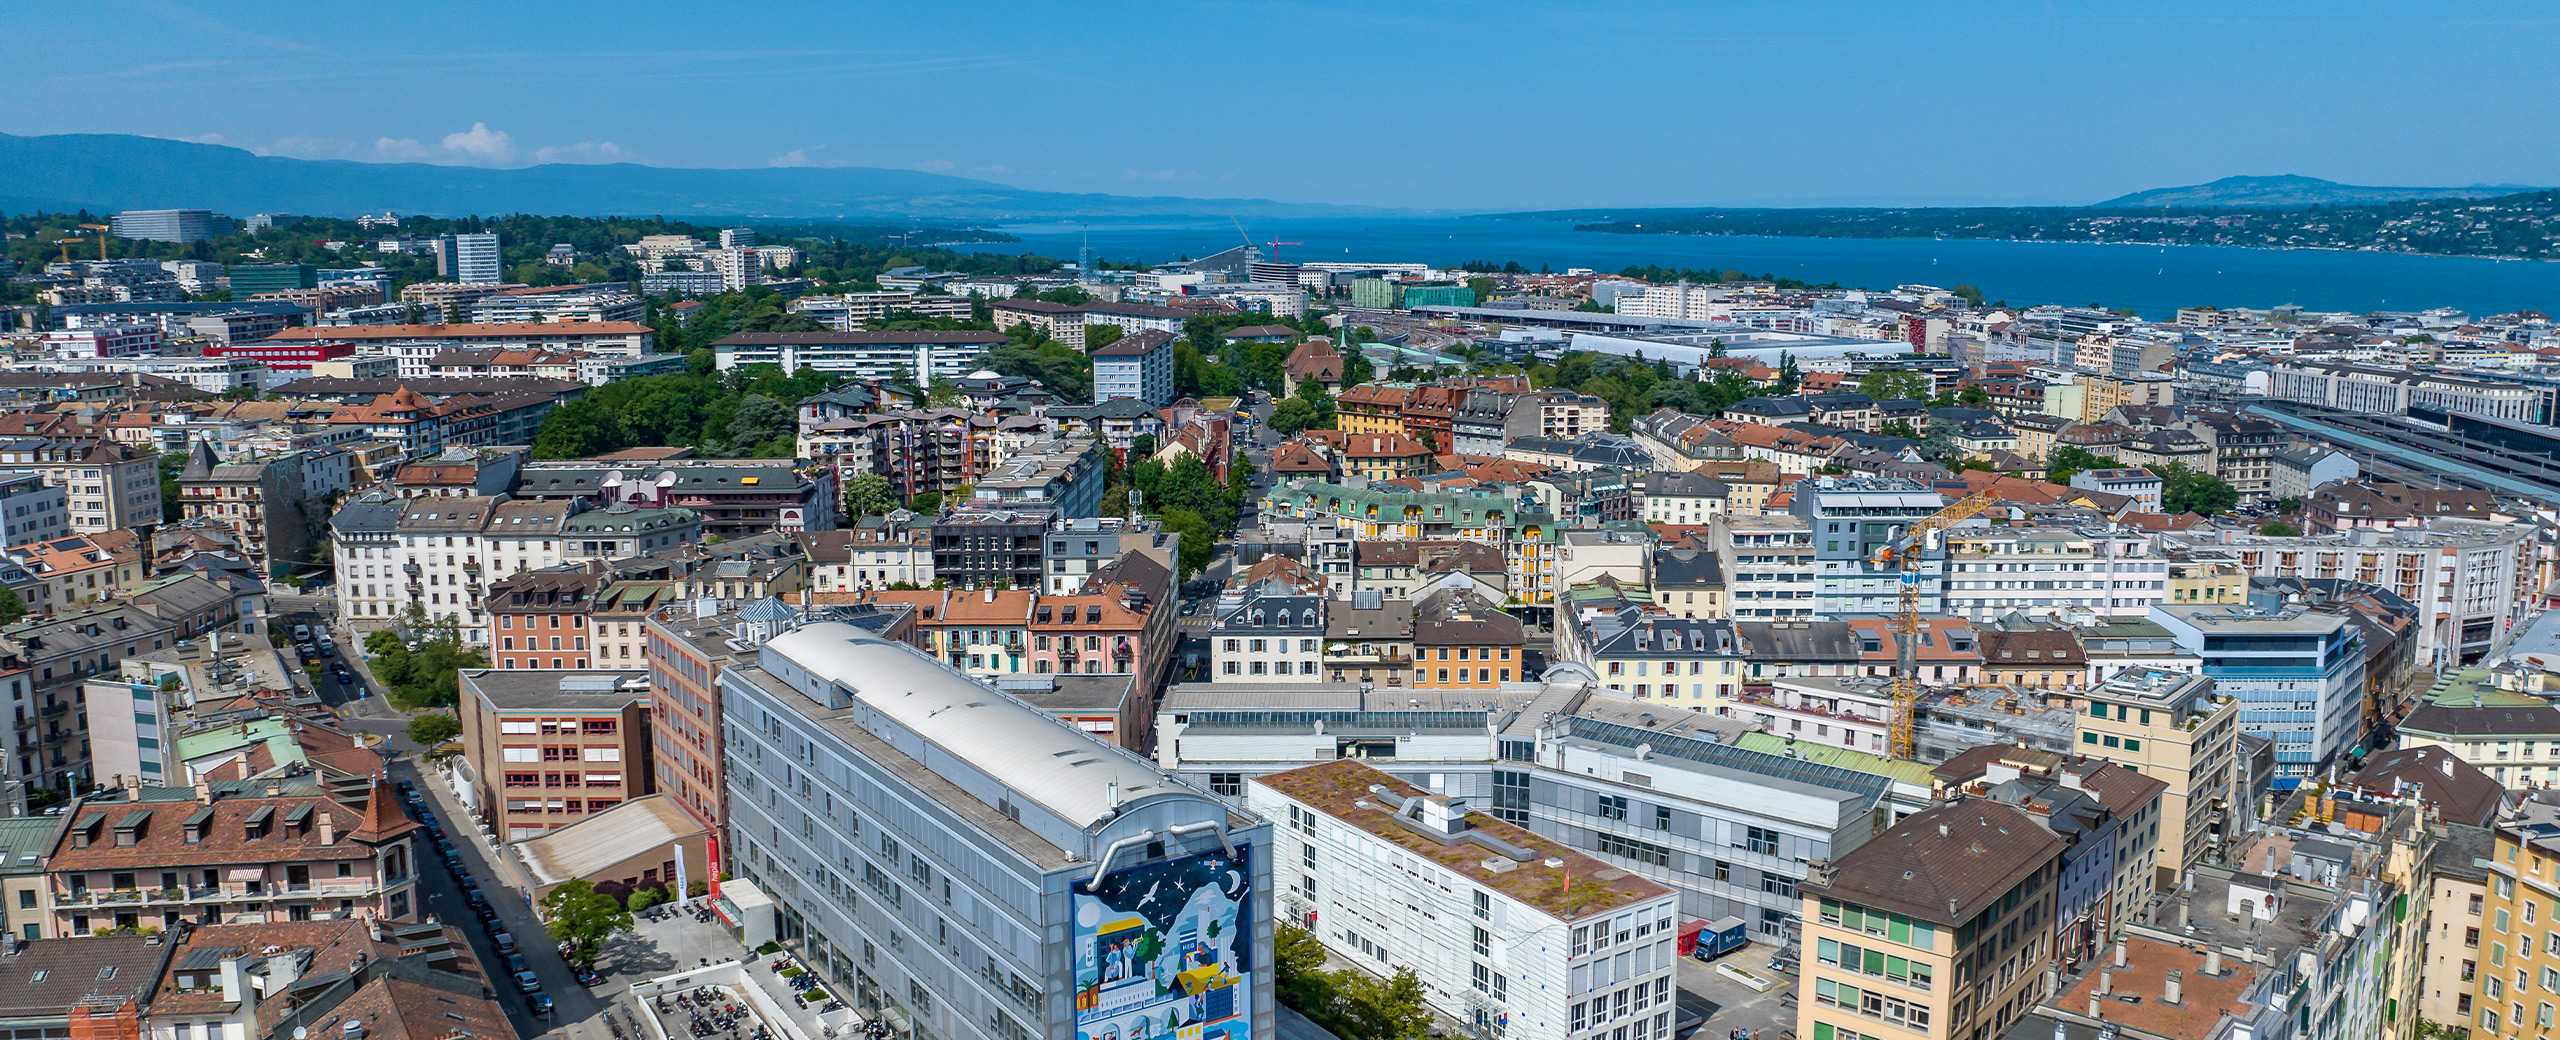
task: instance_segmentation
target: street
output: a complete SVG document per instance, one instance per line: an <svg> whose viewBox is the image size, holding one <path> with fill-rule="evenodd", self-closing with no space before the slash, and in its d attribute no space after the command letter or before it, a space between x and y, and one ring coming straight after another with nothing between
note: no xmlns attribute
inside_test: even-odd
<svg viewBox="0 0 2560 1040"><path fill-rule="evenodd" d="M422 830L415 837L422 911L437 921L451 924L466 936L488 978L488 990L522 1035L533 1037L598 1015L604 1004L578 982L537 918L520 872L500 856L447 786L440 771L421 768L418 756L424 751L407 738L408 715L388 703L364 661L361 635L335 628L327 595L275 594L272 630L288 634L296 624L331 631L338 652L315 657L326 666L315 682L316 692L353 729L385 737L389 777L416 790L422 802L405 806L422 824L432 818L462 863L459 877L440 854L437 833ZM494 941L497 931L510 932L524 961L556 1004L549 1017L536 1016ZM477 885L499 917L496 926L485 925L468 904L462 885L465 877ZM344 663L350 676L342 681L335 666Z"/></svg>
<svg viewBox="0 0 2560 1040"><path fill-rule="evenodd" d="M428 913L466 933L487 974L493 995L523 1035L534 1036L596 1015L603 1007L575 977L538 920L526 891L500 879L519 880L521 873L498 864L489 844L446 788L440 775L421 775L413 759L402 758L390 767L393 778L411 783L425 797L425 811L436 819L461 858L463 871L476 882L498 916L497 926L486 926L468 905L458 877L446 867L430 834L419 834L420 883ZM493 939L496 930L512 933L519 952L557 1006L549 1018L534 1017L524 994L518 989Z"/></svg>

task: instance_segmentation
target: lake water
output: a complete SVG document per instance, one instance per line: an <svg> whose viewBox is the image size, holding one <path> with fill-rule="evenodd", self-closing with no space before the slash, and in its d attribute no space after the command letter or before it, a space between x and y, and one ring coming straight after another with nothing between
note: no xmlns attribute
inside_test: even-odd
<svg viewBox="0 0 2560 1040"><path fill-rule="evenodd" d="M1245 228L1261 241L1281 240L1279 258L1296 260L1401 261L1451 265L1471 260L1517 261L1530 269L1584 267L1613 272L1638 264L1727 269L1869 288L1916 282L1946 287L1969 283L2010 304L2103 304L2163 319L2184 305L2263 306L2294 304L2317 310L2414 310L2450 306L2477 315L2560 306L2560 263L2335 251L1961 240L1804 238L1751 236L1629 235L1575 231L1565 222L1452 218L1251 222ZM1236 227L1223 219L1105 224L1042 223L1001 227L1023 241L967 247L986 252L1027 252L1072 259L1087 233L1097 260L1156 262L1203 255L1241 244Z"/></svg>

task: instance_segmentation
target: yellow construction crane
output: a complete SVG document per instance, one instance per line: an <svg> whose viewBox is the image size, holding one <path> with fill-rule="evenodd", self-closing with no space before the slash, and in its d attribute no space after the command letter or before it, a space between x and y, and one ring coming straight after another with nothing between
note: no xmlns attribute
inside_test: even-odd
<svg viewBox="0 0 2560 1040"><path fill-rule="evenodd" d="M97 232L98 259L102 261L108 259L108 233L112 227L107 224L84 223L79 225L80 229Z"/></svg>
<svg viewBox="0 0 2560 1040"><path fill-rule="evenodd" d="M56 240L59 254L59 262L66 264L70 263L68 248L70 244L86 244L86 237L62 237Z"/></svg>
<svg viewBox="0 0 2560 1040"><path fill-rule="evenodd" d="M1920 563L1937 549L1943 530L1991 510L2001 499L1987 488L1968 495L1913 523L1875 552L1872 560L1878 568L1891 567L1899 572L1899 610L1893 627L1897 640L1897 662L1890 688L1889 754L1896 759L1912 760L1916 751L1915 726L1919 693L1916 656L1920 629Z"/></svg>

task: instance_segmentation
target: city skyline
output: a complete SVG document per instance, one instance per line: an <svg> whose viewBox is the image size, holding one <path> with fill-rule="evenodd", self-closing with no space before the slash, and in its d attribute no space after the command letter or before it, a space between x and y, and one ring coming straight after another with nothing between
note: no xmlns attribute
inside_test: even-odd
<svg viewBox="0 0 2560 1040"><path fill-rule="evenodd" d="M401 11L221 12L148 3L18 12L21 37L84 39L139 18L171 30L122 38L116 63L51 64L0 86L12 133L118 132L212 142L293 157L489 166L625 161L668 167L862 166L935 172L1030 189L1137 195L1233 196L1445 210L1655 205L2070 204L2237 174L2299 173L2362 185L2560 184L2545 135L2560 97L2536 55L2555 33L2545 17L2406 18L2381 8L2247 13L2173 3L2132 18L2046 10L1935 20L1877 7L1809 24L1800 10L1771 6L1645 12L1640 23L1547 4L1482 11L1381 10L1320 3L1117 11L1046 4L959 23L931 9L762 11L755 30L701 48L694 13L641 7L600 19L543 7L472 5ZM2428 54L2461 53L2463 76L2438 76Z"/></svg>

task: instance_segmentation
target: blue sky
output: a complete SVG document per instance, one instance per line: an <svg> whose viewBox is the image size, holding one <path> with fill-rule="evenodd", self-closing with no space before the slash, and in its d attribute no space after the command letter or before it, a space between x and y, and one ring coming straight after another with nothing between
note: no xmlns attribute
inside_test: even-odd
<svg viewBox="0 0 2560 1040"><path fill-rule="evenodd" d="M848 4L191 4L102 1L13 5L0 24L20 60L0 83L0 132L140 132L305 157L501 165L622 160L669 166L859 165L923 169L1041 189L1469 208L1723 204L2077 202L2237 173L2295 172L2375 184L2560 183L2560 12L2528 6L2337 3L1966 4L1124 3Z"/></svg>

